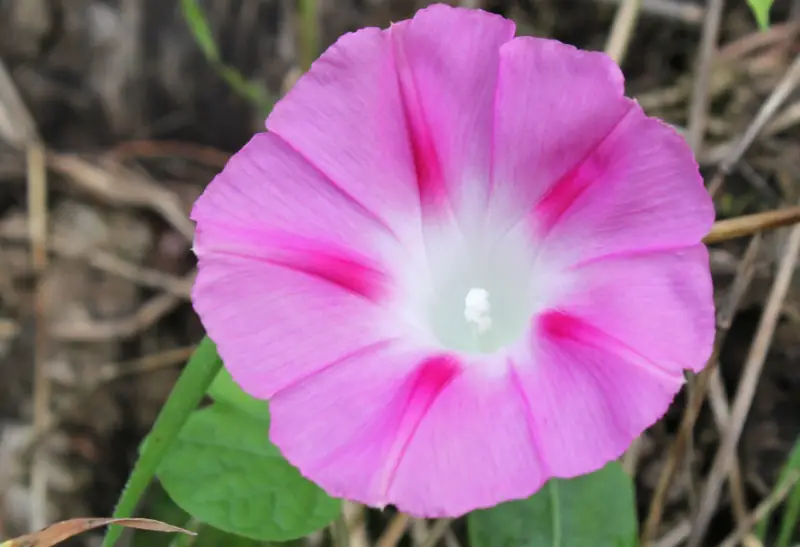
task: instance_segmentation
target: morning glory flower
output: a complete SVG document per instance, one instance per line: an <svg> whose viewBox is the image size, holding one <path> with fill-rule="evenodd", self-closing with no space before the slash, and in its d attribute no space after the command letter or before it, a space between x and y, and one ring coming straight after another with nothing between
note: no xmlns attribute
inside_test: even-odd
<svg viewBox="0 0 800 547"><path fill-rule="evenodd" d="M266 124L211 183L193 209L199 272L193 294L194 305L234 380L251 396L270 401L270 438L294 466L334 496L426 517L453 516L533 494L550 478L586 474L619 457L639 434L662 416L683 383L683 370L701 370L709 356L714 334L714 313L707 251L701 241L713 223L714 209L688 145L670 126L646 116L636 102L625 97L623 75L610 58L547 39L516 37L512 21L483 11L434 5L387 29L368 28L340 37L275 107Z"/></svg>

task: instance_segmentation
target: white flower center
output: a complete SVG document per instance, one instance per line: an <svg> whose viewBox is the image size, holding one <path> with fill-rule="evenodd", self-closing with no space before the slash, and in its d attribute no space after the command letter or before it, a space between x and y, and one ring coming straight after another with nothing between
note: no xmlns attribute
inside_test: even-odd
<svg viewBox="0 0 800 547"><path fill-rule="evenodd" d="M425 234L425 252L415 260L402 266L405 289L398 303L407 319L415 325L427 340L447 350L476 354L490 354L503 350L516 343L527 343L524 339L536 310L540 309L550 283L541 277L547 273L535 266L536 252L526 225L510 232L479 224L472 233L463 233L459 227L430 228Z"/></svg>
<svg viewBox="0 0 800 547"><path fill-rule="evenodd" d="M488 291L482 288L477 287L469 290L465 299L464 317L470 323L475 324L476 335L482 335L492 327L491 308Z"/></svg>

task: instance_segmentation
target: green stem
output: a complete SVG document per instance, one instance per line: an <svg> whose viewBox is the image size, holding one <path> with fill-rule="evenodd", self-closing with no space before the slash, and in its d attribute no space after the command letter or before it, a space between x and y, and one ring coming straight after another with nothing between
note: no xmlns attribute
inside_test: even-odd
<svg viewBox="0 0 800 547"><path fill-rule="evenodd" d="M209 338L205 337L192 355L161 410L145 443L113 514L113 518L127 518L131 516L154 476L160 463L191 413L195 410L222 366L214 344ZM102 547L113 547L121 535L124 528L118 526L110 526L102 543Z"/></svg>
<svg viewBox="0 0 800 547"><path fill-rule="evenodd" d="M319 53L319 21L318 4L317 0L299 0L300 22L300 27L299 31L300 37L301 67L305 72L309 69L312 63Z"/></svg>

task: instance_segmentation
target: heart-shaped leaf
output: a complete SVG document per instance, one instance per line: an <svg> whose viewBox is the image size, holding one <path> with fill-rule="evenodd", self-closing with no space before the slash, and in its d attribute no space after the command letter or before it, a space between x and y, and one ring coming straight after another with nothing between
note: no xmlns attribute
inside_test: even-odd
<svg viewBox="0 0 800 547"><path fill-rule="evenodd" d="M470 547L632 547L636 545L637 525L633 486L631 479L616 462L612 462L599 471L569 480L555 479L550 481L536 494L528 499L504 503L492 508L471 513L468 518Z"/></svg>
<svg viewBox="0 0 800 547"><path fill-rule="evenodd" d="M222 368L219 372L209 388L208 395L216 401L224 403L234 407L257 418L263 419L269 421L269 416L268 405L266 401L256 399L245 393L234 381L226 369Z"/></svg>
<svg viewBox="0 0 800 547"><path fill-rule="evenodd" d="M185 425L159 468L158 476L164 488L179 506L197 519L225 532L261 541L286 541L304 536L327 525L340 514L340 502L328 496L317 486L303 477L268 440L268 421L243 412L231 406L218 403L194 413Z"/></svg>

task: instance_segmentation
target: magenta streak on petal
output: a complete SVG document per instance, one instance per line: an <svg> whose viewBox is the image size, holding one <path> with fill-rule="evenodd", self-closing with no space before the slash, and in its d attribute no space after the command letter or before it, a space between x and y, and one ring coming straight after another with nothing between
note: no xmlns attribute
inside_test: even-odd
<svg viewBox="0 0 800 547"><path fill-rule="evenodd" d="M227 226L226 230L235 235L235 241L223 246L202 246L204 252L216 253L264 262L293 270L329 283L354 294L359 295L373 302L379 302L389 289L389 276L377 268L367 264L365 259L332 243L322 242L276 230L267 231Z"/></svg>
<svg viewBox="0 0 800 547"><path fill-rule="evenodd" d="M438 355L427 358L417 367L412 386L401 413L401 417L396 434L396 438L386 460L385 473L381 487L382 492L385 496L389 491L406 451L423 419L435 401L461 371L462 367L457 358L451 355Z"/></svg>
<svg viewBox="0 0 800 547"><path fill-rule="evenodd" d="M653 254L670 253L679 253L690 249L696 246L696 244L687 243L682 245L656 245L648 247L636 249L625 249L604 254L579 261L569 267L570 270L576 270L600 262L608 260L614 260L622 258L633 258L645 256Z"/></svg>
<svg viewBox="0 0 800 547"><path fill-rule="evenodd" d="M591 185L601 178L607 167L605 158L596 153L601 147L614 133L634 108L632 106L602 139L596 143L583 159L571 170L559 179L545 194L534 207L533 214L542 236L546 235L557 223L564 214Z"/></svg>
<svg viewBox="0 0 800 547"><path fill-rule="evenodd" d="M387 282L385 275L348 257L329 253L317 253L313 254L304 254L290 255L270 260L274 264L282 266L328 282L354 294L359 295L374 302L378 302L385 293Z"/></svg>
<svg viewBox="0 0 800 547"><path fill-rule="evenodd" d="M409 141L415 166L420 203L423 213L438 209L447 205L448 194L439 160L432 135L427 123L412 71L405 54L402 43L402 25L394 25L391 30L393 42L393 53L405 118L409 134Z"/></svg>
<svg viewBox="0 0 800 547"><path fill-rule="evenodd" d="M544 313L538 317L540 335L556 341L560 339L599 349L619 357L620 359L633 366L641 366L646 370L655 375L665 377L672 381L680 374L661 366L630 347L621 341L577 316L559 311L551 310Z"/></svg>
<svg viewBox="0 0 800 547"><path fill-rule="evenodd" d="M362 359L368 356L379 352L387 348L398 341L396 339L383 339L354 350L348 353L343 356L328 363L323 364L318 368L294 380L274 393L272 399L295 389L303 389L302 384L336 366L351 360Z"/></svg>
<svg viewBox="0 0 800 547"><path fill-rule="evenodd" d="M269 132L279 138L282 143L290 150L315 170L330 186L334 190L360 210L365 216L377 224L396 240L400 241L399 237L386 220L370 209L353 195L345 190L342 185L333 180L334 179L313 161L298 150L286 139L281 135L273 131Z"/></svg>
<svg viewBox="0 0 800 547"><path fill-rule="evenodd" d="M534 425L533 416L531 406L522 384L522 381L515 367L513 360L508 359L509 369L509 374L511 385L516 392L521 401L524 411L524 417L529 435L529 440L534 453L537 455L538 461L542 471L543 476L547 476L550 474L547 469L547 463L543 457L543 453L539 446L539 442Z"/></svg>

